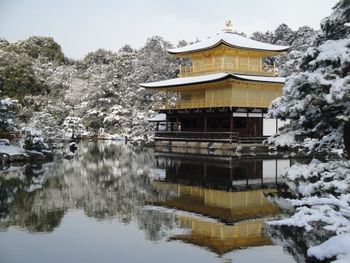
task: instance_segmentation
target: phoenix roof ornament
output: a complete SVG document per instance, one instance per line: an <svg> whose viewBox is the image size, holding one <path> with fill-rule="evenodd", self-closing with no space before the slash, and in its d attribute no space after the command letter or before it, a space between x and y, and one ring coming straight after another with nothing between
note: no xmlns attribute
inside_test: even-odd
<svg viewBox="0 0 350 263"><path fill-rule="evenodd" d="M225 23L225 27L224 31L232 31L232 25L233 27L231 20L226 20Z"/></svg>

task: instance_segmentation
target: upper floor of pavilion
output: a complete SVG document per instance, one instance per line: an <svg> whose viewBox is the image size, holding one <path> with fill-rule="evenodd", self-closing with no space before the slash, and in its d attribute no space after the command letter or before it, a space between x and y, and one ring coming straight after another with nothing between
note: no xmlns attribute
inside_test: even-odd
<svg viewBox="0 0 350 263"><path fill-rule="evenodd" d="M184 58L190 59L190 65L186 66L180 66L180 77L185 77L202 75L223 72L228 72L236 74L242 74L258 76L275 76L275 66L263 64L263 59L267 57L276 56L288 51L289 47L269 44L253 40L245 37L233 31L231 22L227 20L225 29L213 36L198 42L182 47L167 50L169 54Z"/></svg>

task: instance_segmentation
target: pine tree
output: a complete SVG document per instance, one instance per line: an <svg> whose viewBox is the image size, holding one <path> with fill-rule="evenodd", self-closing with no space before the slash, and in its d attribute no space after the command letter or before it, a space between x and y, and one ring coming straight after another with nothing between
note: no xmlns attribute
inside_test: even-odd
<svg viewBox="0 0 350 263"><path fill-rule="evenodd" d="M269 117L278 118L284 120L290 119L290 124L284 127L279 133L269 140L270 142L280 146L285 146L300 147L308 150L312 152L337 153L343 148L343 131L344 123L349 120L350 114L350 78L349 74L350 70L350 29L349 25L350 17L350 0L342 0L334 6L333 13L321 22L321 30L316 37L312 47L308 48L302 58L299 65L301 72L288 78L285 86L283 90L283 95L274 101L269 111Z"/></svg>

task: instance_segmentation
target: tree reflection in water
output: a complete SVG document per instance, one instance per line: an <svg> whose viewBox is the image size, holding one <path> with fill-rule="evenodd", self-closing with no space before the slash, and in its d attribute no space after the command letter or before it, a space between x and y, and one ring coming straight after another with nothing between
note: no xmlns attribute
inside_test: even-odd
<svg viewBox="0 0 350 263"><path fill-rule="evenodd" d="M16 226L25 228L29 231L51 231L58 226L66 210L71 209L82 209L88 216L100 219L115 217L126 223L131 221L135 214L135 208L143 204L143 201L159 194L152 190L150 172L153 165L153 151L149 149L135 149L131 146L126 146L111 142L102 143L88 143L81 145L72 160L59 159L52 163L43 165L42 167L27 165L23 167L2 172L0 189L1 205L1 228L5 229L10 226Z"/></svg>
<svg viewBox="0 0 350 263"><path fill-rule="evenodd" d="M115 219L127 224L134 220L144 232L147 240L179 240L207 248L220 255L239 248L271 244L271 240L264 231L264 220L277 214L280 210L265 197L265 193L275 191L281 187L277 174L285 166L290 166L289 160L235 160L231 158L217 158L192 156L176 156L158 153L149 148L138 148L109 141L96 143L81 143L72 160L60 158L51 163L40 165L28 165L17 168L13 167L1 172L0 179L0 228L5 230L12 226L23 228L30 232L49 232L58 227L67 210L83 210L87 216L100 220ZM176 209L171 212L164 212L156 207ZM151 205L146 209L141 208L146 204ZM181 214L172 212L181 210Z"/></svg>

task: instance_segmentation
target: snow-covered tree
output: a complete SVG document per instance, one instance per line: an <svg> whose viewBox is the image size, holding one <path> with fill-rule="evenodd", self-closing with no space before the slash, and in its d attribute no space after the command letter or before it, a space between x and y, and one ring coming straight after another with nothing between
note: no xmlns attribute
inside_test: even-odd
<svg viewBox="0 0 350 263"><path fill-rule="evenodd" d="M173 47L169 42L165 41L162 37L155 36L148 39L144 47L140 49L137 63L136 68L137 66L136 72L139 82L147 82L159 80L176 77L178 70L178 65L175 59L169 55L165 50Z"/></svg>
<svg viewBox="0 0 350 263"><path fill-rule="evenodd" d="M19 54L24 54L34 59L42 59L45 61L49 61L64 62L65 58L60 45L56 42L55 42L53 38L49 37L36 36L32 36L25 40L16 42L9 49Z"/></svg>
<svg viewBox="0 0 350 263"><path fill-rule="evenodd" d="M16 54L18 53L3 51L0 46L0 88L1 96L8 96L14 98L22 99L25 95L32 94L40 94L44 88L42 84L38 81L35 75L31 66L31 60L26 56Z"/></svg>
<svg viewBox="0 0 350 263"><path fill-rule="evenodd" d="M269 64L275 64L278 71L278 75L283 77L291 75L293 73L299 72L298 64L300 59L302 55L305 51L310 45L312 43L316 33L316 31L311 28L307 26L300 27L298 30L294 31L285 24L283 23L277 27L275 31L268 31L264 33L258 32L253 33L251 37L252 39L266 43L278 45L290 46L289 52L285 55L274 57L264 59L264 63Z"/></svg>
<svg viewBox="0 0 350 263"><path fill-rule="evenodd" d="M332 14L321 22L321 30L315 40L314 47L308 48L306 52L301 59L300 69L300 73L292 75L287 81L283 91L283 96L276 99L272 104L269 114L270 117L277 118L284 120L289 119L291 123L284 127L281 131L270 140L270 143L274 143L280 146L300 147L305 148L310 152L338 153L343 147L343 132L344 122L349 121L350 111L350 78L349 74L350 70L350 29L349 25L350 17L350 0L342 0L335 6Z"/></svg>
<svg viewBox="0 0 350 263"><path fill-rule="evenodd" d="M294 40L295 36L295 32L287 25L283 23L284 24L279 25L276 29L273 36L272 43L279 45L286 46L291 44Z"/></svg>

